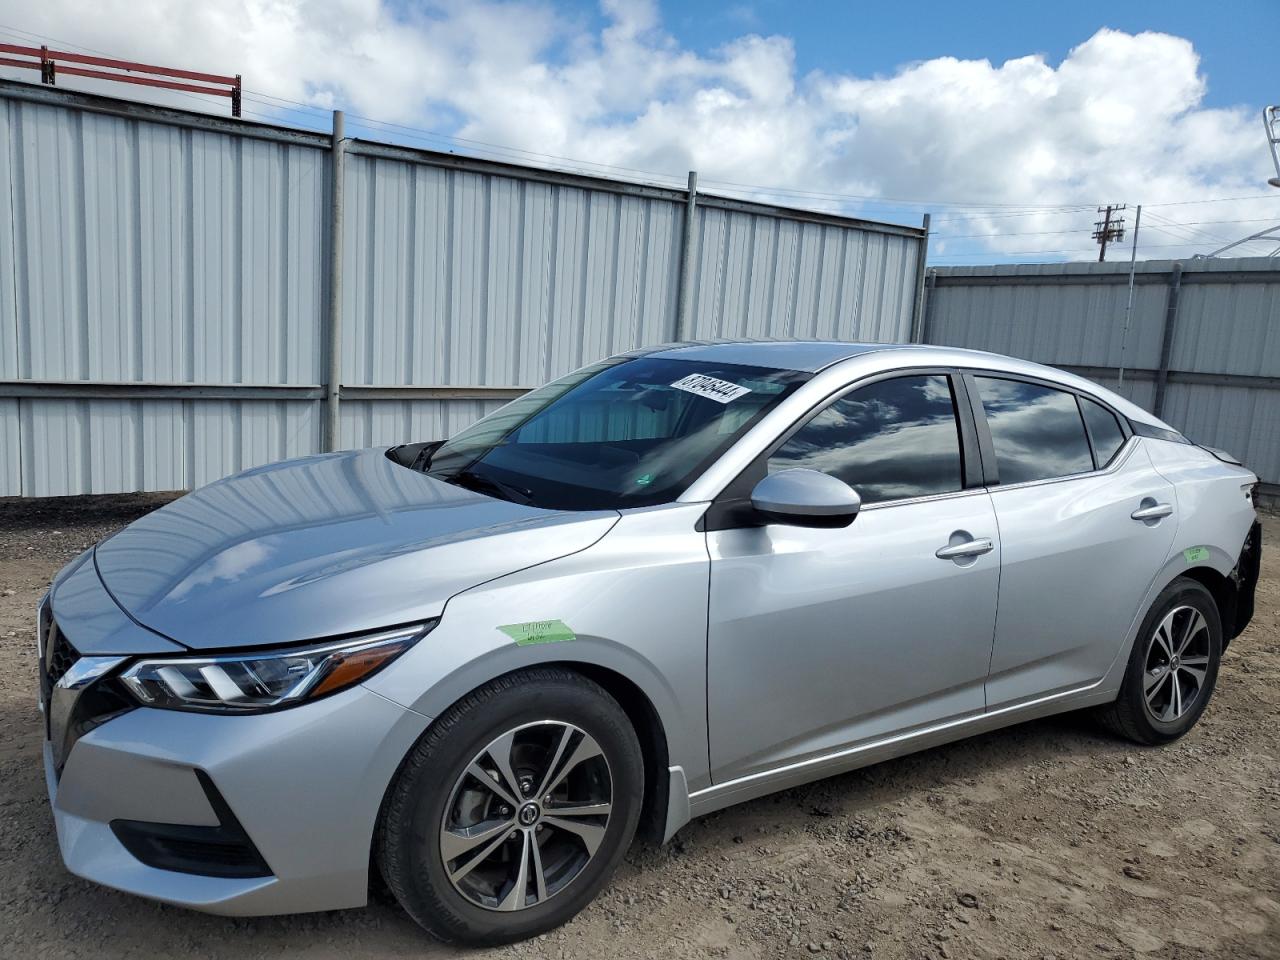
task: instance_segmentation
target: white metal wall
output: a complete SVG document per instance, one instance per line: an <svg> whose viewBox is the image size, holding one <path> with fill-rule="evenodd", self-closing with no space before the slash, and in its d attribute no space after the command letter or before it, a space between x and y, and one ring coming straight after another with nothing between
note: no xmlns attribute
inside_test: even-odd
<svg viewBox="0 0 1280 960"><path fill-rule="evenodd" d="M696 338L751 337L784 337L906 342L916 289L916 262L920 241L910 238L872 234L839 227L708 207L699 208L695 232L692 335Z"/></svg>
<svg viewBox="0 0 1280 960"><path fill-rule="evenodd" d="M328 136L254 125L0 81L0 495L35 496L191 488L248 467L321 449L331 157ZM342 375L342 445L361 446L450 435L501 404L491 393L532 387L602 356L674 338L685 215L685 192L478 162L353 142L344 167ZM706 198L694 224L690 337L787 336L904 341L910 334L922 231ZM358 389L456 386L462 398L406 396L363 398ZM67 387L120 386L78 398ZM139 385L156 385L156 397L139 397Z"/></svg>
<svg viewBox="0 0 1280 960"><path fill-rule="evenodd" d="M345 236L343 383L365 385L536 386L594 360L632 347L672 340L682 208L672 202L354 155L347 163ZM452 433L499 405L494 401L434 400L343 401L344 440L353 447Z"/></svg>
<svg viewBox="0 0 1280 960"><path fill-rule="evenodd" d="M929 342L997 351L1057 366L1086 368L1080 371L1115 390L1122 362L1127 371L1121 393L1150 410L1155 406L1155 375L1161 365L1167 321L1172 322L1166 368L1170 372L1160 416L1195 441L1222 448L1239 457L1268 484L1280 484L1280 263L1264 257L1181 262L1182 278L1172 318L1168 310L1174 263L1153 260L1137 264L1134 304L1127 339L1124 335L1128 263L1060 264L940 268L928 285L925 338Z"/></svg>

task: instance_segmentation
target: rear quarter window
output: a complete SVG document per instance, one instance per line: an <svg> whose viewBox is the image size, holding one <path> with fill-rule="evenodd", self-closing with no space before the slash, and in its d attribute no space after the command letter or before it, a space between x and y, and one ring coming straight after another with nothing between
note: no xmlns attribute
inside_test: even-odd
<svg viewBox="0 0 1280 960"><path fill-rule="evenodd" d="M1114 414L1098 403L1081 396L1080 406L1089 430L1098 467L1103 468L1112 461L1124 443L1124 434Z"/></svg>

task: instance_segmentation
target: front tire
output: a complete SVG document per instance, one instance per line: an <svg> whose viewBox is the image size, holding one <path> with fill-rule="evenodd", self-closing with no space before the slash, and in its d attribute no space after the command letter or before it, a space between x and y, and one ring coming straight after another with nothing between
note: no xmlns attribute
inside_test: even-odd
<svg viewBox="0 0 1280 960"><path fill-rule="evenodd" d="M493 946L535 936L565 923L587 905L605 885L632 841L640 813L644 779L642 754L636 734L623 710L602 687L581 675L557 668L535 668L502 677L476 690L443 714L411 751L390 787L381 816L375 851L379 868L397 900L416 922L441 941Z"/></svg>
<svg viewBox="0 0 1280 960"><path fill-rule="evenodd" d="M1181 576L1162 591L1144 620L1133 646L1122 687L1115 702L1100 710L1100 720L1114 732L1143 745L1159 745L1177 740L1192 728L1206 709L1215 687L1222 652L1223 636L1219 612L1212 594L1200 582Z"/></svg>

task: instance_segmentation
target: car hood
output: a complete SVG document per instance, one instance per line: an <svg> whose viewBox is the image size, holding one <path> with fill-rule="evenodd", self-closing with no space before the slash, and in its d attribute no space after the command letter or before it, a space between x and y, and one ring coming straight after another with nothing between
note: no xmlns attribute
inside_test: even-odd
<svg viewBox="0 0 1280 960"><path fill-rule="evenodd" d="M449 597L479 583L586 548L605 534L619 517L615 511L573 512L546 510L500 500L448 484L394 463L379 449L302 458L255 469L201 488L136 521L97 547L94 557L100 577L116 601L137 622L190 648L209 649L284 644L406 623L439 615Z"/></svg>

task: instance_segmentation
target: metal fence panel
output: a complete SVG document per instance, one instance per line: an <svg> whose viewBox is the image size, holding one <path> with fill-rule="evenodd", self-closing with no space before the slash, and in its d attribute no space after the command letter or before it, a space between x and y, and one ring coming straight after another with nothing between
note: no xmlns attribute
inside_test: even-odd
<svg viewBox="0 0 1280 960"><path fill-rule="evenodd" d="M995 283L967 286L957 279L956 284L937 287L934 302L929 305L927 339L934 343L971 347L1057 365L1119 366L1128 289L1126 284ZM1146 284L1135 287L1133 312L1124 352L1127 365L1154 369L1159 362L1166 287ZM991 271L991 278L1079 276L1074 264L1046 264L1016 273ZM944 267L936 271L939 278L964 276Z"/></svg>
<svg viewBox="0 0 1280 960"><path fill-rule="evenodd" d="M1172 368L1178 370L1274 377L1280 375L1280 282L1243 282L1236 280L1225 283L1199 283L1185 287L1180 295L1177 330L1171 359ZM1280 270L1280 265L1272 260L1272 270Z"/></svg>
<svg viewBox="0 0 1280 960"><path fill-rule="evenodd" d="M16 268L2 269L6 265L16 266L14 241L16 232L15 211L12 201L12 190L4 188L14 182L14 174L12 146L14 142L12 112L0 105L0 378L15 379L20 375L18 364L19 329L17 303ZM6 406L0 403L0 432L8 429L3 426ZM9 472L6 468L0 475L0 484ZM0 496L6 489L0 485ZM13 225L5 230L3 224ZM16 417L16 405L12 415Z"/></svg>
<svg viewBox="0 0 1280 960"><path fill-rule="evenodd" d="M23 451L19 415L19 402L15 399L0 399L0 451L3 455L0 459L0 496L16 496L21 494L23 489L22 480Z"/></svg>
<svg viewBox="0 0 1280 960"><path fill-rule="evenodd" d="M804 221L791 221L721 208L699 208L695 233L692 337L705 338L769 336L890 342L909 340L916 284L917 240Z"/></svg>
<svg viewBox="0 0 1280 960"><path fill-rule="evenodd" d="M325 137L0 80L0 444L0 495L52 495L190 488L252 466L322 449L332 156ZM450 435L515 394L603 356L675 337L686 206L682 191L360 142L348 146L344 168L341 330L341 444L357 446ZM910 324L922 231L707 197L698 214L704 236L691 286L696 307L690 336L810 336L905 340ZM360 395L369 388L450 387L463 396Z"/></svg>
<svg viewBox="0 0 1280 960"><path fill-rule="evenodd" d="M1280 391L1226 386L1211 386L1195 384L1171 384L1169 390L1165 418L1191 438L1227 451L1239 458L1264 481L1273 484L1280 483Z"/></svg>

